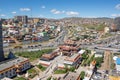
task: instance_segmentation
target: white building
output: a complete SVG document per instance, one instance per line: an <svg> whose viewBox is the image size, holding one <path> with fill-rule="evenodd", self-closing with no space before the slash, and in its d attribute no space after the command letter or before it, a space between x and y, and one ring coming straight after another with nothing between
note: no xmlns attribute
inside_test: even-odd
<svg viewBox="0 0 120 80"><path fill-rule="evenodd" d="M104 33L108 33L110 31L109 27L105 27L104 29Z"/></svg>

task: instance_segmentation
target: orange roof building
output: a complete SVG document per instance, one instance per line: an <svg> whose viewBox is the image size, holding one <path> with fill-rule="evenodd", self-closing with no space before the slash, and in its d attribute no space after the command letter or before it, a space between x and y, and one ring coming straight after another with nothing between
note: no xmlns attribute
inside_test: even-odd
<svg viewBox="0 0 120 80"><path fill-rule="evenodd" d="M41 58L41 60L48 60L48 61L53 59L53 58L57 56L57 52L53 52L48 54L43 54Z"/></svg>

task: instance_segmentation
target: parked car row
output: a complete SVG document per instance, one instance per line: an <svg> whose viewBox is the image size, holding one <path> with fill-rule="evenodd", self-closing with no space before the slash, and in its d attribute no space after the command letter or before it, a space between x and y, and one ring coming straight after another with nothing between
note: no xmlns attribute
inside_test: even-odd
<svg viewBox="0 0 120 80"><path fill-rule="evenodd" d="M43 46L40 44L36 45L31 45L27 47L29 48L35 48Z"/></svg>

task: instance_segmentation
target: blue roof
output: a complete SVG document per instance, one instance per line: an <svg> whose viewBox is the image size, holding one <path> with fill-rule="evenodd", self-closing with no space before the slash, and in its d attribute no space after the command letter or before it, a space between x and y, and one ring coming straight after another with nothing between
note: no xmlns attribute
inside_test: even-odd
<svg viewBox="0 0 120 80"><path fill-rule="evenodd" d="M120 65L120 58L117 58L116 63L118 65Z"/></svg>

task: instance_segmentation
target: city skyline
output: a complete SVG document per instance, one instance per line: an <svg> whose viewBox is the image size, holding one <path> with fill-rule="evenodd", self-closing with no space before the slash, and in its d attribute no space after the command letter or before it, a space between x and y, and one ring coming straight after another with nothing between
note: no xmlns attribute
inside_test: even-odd
<svg viewBox="0 0 120 80"><path fill-rule="evenodd" d="M32 1L26 0L27 1L21 0L11 0L13 1L6 0L2 0L0 4L0 17L3 18L13 18L13 16L20 15L26 15L30 17L35 17L52 18L56 18L73 17L88 17L92 18L101 17L108 17L112 18L120 16L120 1L118 0L98 0L100 1L96 0L50 0L52 1L46 0L30 0Z"/></svg>

